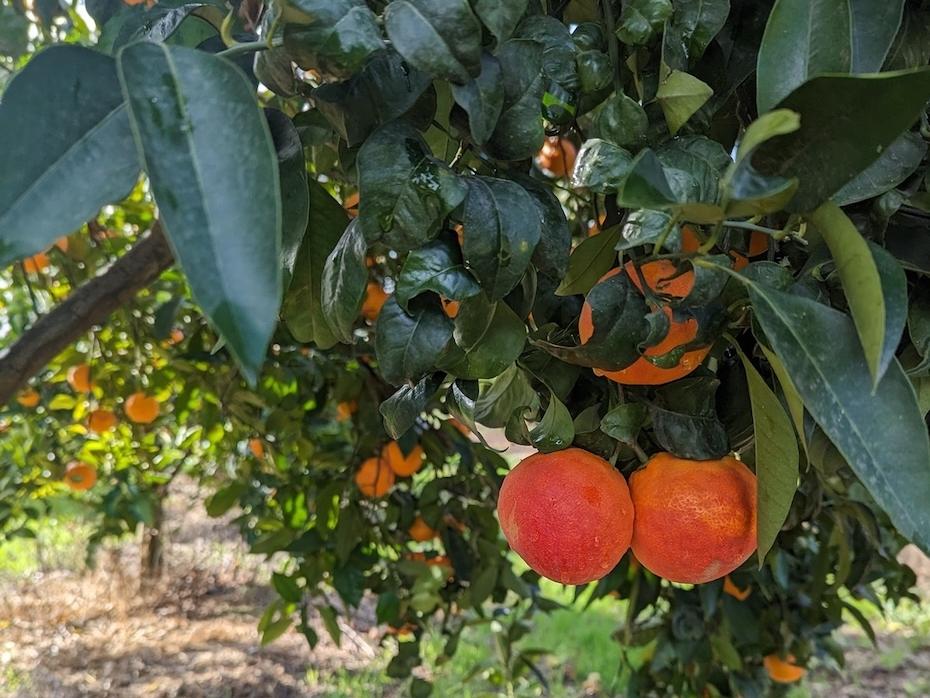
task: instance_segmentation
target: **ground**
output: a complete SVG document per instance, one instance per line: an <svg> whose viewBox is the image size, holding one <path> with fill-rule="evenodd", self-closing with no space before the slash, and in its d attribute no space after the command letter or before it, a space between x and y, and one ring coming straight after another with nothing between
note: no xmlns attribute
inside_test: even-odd
<svg viewBox="0 0 930 698"><path fill-rule="evenodd" d="M101 550L92 571L85 568L81 541L87 530L72 517L52 518L36 540L20 540L0 546L0 696L73 698L77 696L244 698L326 696L403 696L402 687L383 677L386 652L368 606L343 625L343 641L338 648L320 626L321 643L311 652L302 637L291 632L267 647L260 647L255 626L265 604L273 598L265 583L276 562L249 557L228 520L209 520L202 512L195 486L187 482L174 493L169 503L168 555L164 580L149 591L139 591L137 545L131 540ZM840 637L848 649L849 666L843 676L817 672L791 698L864 698L930 695L930 611L912 604L878 621L880 633L878 652L852 627ZM580 611L571 609L538 619L527 643L550 651L544 663L552 696L607 696L612 694L618 649L609 637L622 615L615 601L596 602L579 622ZM453 663L437 667L428 660L423 675L437 682L435 695L484 696L497 695L490 680L494 663L490 632L477 630L467 637ZM920 570L924 596L930 595L930 561L911 550L909 559ZM538 683L517 685L516 695L542 695ZM427 660L439 653L438 639L426 639Z"/></svg>

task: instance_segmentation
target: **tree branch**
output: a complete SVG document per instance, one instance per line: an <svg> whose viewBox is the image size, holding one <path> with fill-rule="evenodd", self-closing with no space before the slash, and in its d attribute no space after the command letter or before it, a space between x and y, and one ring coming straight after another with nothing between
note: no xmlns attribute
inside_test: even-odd
<svg viewBox="0 0 930 698"><path fill-rule="evenodd" d="M93 326L101 323L115 310L123 305L139 291L155 281L174 261L172 252L157 221L150 234L101 274L76 290L64 301L36 322L10 347L0 355L0 406L4 405L36 374L51 360Z"/></svg>

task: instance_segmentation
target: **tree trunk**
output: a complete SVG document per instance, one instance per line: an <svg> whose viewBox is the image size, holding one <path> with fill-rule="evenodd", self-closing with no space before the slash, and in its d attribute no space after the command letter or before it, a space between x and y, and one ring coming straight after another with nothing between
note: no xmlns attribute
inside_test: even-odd
<svg viewBox="0 0 930 698"><path fill-rule="evenodd" d="M154 526L143 525L141 550L140 571L140 585L143 589L151 587L161 579L163 571L164 541L164 512L162 502L164 493L157 493L155 499Z"/></svg>

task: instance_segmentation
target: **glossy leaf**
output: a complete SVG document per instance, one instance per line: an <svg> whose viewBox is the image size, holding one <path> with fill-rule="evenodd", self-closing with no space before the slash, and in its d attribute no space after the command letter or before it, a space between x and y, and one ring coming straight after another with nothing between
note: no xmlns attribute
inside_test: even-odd
<svg viewBox="0 0 930 698"><path fill-rule="evenodd" d="M632 445L636 443L638 435L646 420L648 413L646 406L641 403L623 403L615 407L605 414L600 423L600 429L609 436L625 444Z"/></svg>
<svg viewBox="0 0 930 698"><path fill-rule="evenodd" d="M476 144L482 145L490 139L495 129L504 104L504 87L500 63L494 56L483 54L481 60L481 72L477 77L462 85L452 85L452 92L456 101L468 114L470 131Z"/></svg>
<svg viewBox="0 0 930 698"><path fill-rule="evenodd" d="M288 285L308 223L310 203L306 166L302 144L296 128L293 123L284 113L267 107L265 113L277 156L282 202L282 259L286 275L284 286Z"/></svg>
<svg viewBox="0 0 930 698"><path fill-rule="evenodd" d="M221 58L191 49L138 42L124 49L119 56L120 81L128 102L133 128L168 237L186 274L194 296L224 338L250 383L255 381L276 323L281 297L281 202L276 159L272 140L250 84L234 65ZM227 147L229 141L238 144L234 150Z"/></svg>
<svg viewBox="0 0 930 698"><path fill-rule="evenodd" d="M473 0L472 5L474 12L499 42L503 42L510 37L526 10L528 0Z"/></svg>
<svg viewBox="0 0 930 698"><path fill-rule="evenodd" d="M681 128L707 101L713 94L713 89L701 80L683 71L673 69L665 78L660 81L656 94L656 98L662 109L671 134L676 134Z"/></svg>
<svg viewBox="0 0 930 698"><path fill-rule="evenodd" d="M852 222L838 206L829 202L819 207L810 217L810 221L818 228L834 259L873 381L873 388L878 384L894 357L907 317L907 282L903 271L890 254L865 240Z"/></svg>
<svg viewBox="0 0 930 698"><path fill-rule="evenodd" d="M356 219L350 223L326 259L322 270L321 288L323 316L333 335L342 343L352 343L354 339L353 328L358 318L365 295L368 281L368 273L365 261L367 248L367 244Z"/></svg>
<svg viewBox="0 0 930 698"><path fill-rule="evenodd" d="M490 428L503 428L516 410L523 409L534 411L538 408L539 400L536 392L532 387L526 374L517 364L513 364L490 382L483 383L475 407L474 417L476 421Z"/></svg>
<svg viewBox="0 0 930 698"><path fill-rule="evenodd" d="M535 41L524 39L511 39L501 45L496 54L501 66L504 95L503 105L499 119L487 147L493 157L503 160L518 160L532 157L542 147L544 136L542 113L542 98L544 91L542 72L543 46Z"/></svg>
<svg viewBox="0 0 930 698"><path fill-rule="evenodd" d="M657 392L657 401L649 407L655 437L662 448L682 458L701 460L720 458L730 450L726 432L714 409L714 395L720 383L716 379L689 377L661 387Z"/></svg>
<svg viewBox="0 0 930 698"><path fill-rule="evenodd" d="M441 311L438 301L430 302L424 299L417 299L411 303L409 313L404 311L392 296L382 308L375 327L375 346L380 370L385 380L397 386L408 380L418 380L432 369L438 356L445 348L452 337L452 323Z"/></svg>
<svg viewBox="0 0 930 698"><path fill-rule="evenodd" d="M460 248L453 240L443 237L409 252L398 278L395 293L399 304L405 308L411 298L426 291L432 291L452 300L462 300L480 293L480 286L466 269L462 261Z"/></svg>
<svg viewBox="0 0 930 698"><path fill-rule="evenodd" d="M702 0L695 2L683 2L674 3L674 12L663 33L662 60L673 69L687 70L689 65L702 57L707 47L722 28L730 12L730 0Z"/></svg>
<svg viewBox="0 0 930 698"><path fill-rule="evenodd" d="M379 410L383 418L385 428L390 436L395 439L399 438L413 426L419 416L426 408L429 401L439 389L442 382L442 374L438 373L423 378L414 385L403 385L390 397L380 404Z"/></svg>
<svg viewBox="0 0 930 698"><path fill-rule="evenodd" d="M295 23L285 24L284 39L286 48L290 56L304 69L316 69L339 76L347 76L360 69L369 56L384 47L376 16L362 0L288 0L288 12L300 15Z"/></svg>
<svg viewBox="0 0 930 698"><path fill-rule="evenodd" d="M606 193L615 191L621 187L625 178L631 170L633 161L629 151L602 139L588 139L583 145L577 156L575 166L571 176L571 182L574 187L585 188L597 193Z"/></svg>
<svg viewBox="0 0 930 698"><path fill-rule="evenodd" d="M648 127L648 118L643 108L635 101L626 95L621 93L613 96L602 105L595 120L595 125L598 136L618 146L625 147L633 147L640 144L644 141Z"/></svg>
<svg viewBox="0 0 930 698"><path fill-rule="evenodd" d="M556 294L563 296L586 293L614 266L616 259L615 249L620 237L620 226L615 226L583 240L573 251L569 260L569 268L563 280L556 290Z"/></svg>
<svg viewBox="0 0 930 698"><path fill-rule="evenodd" d="M533 253L532 263L542 273L547 274L556 279L561 279L566 273L568 266L568 258L571 248L571 232L562 204L550 189L532 177L518 176L514 178L526 191L534 201L540 218L541 230L540 240Z"/></svg>
<svg viewBox="0 0 930 698"><path fill-rule="evenodd" d="M519 357L524 347L526 334L525 325L509 306L504 302L491 303L483 293L462 302L454 324L453 334L455 345L443 361L443 368L459 378L471 379L492 378L500 374Z"/></svg>
<svg viewBox="0 0 930 698"><path fill-rule="evenodd" d="M549 401L542 418L529 432L531 444L540 452L547 453L560 450L570 446L574 438L574 425L570 414L565 406L554 393L550 392Z"/></svg>
<svg viewBox="0 0 930 698"><path fill-rule="evenodd" d="M118 80L114 59L77 45L58 45L41 52L6 86L0 106L0 169L4 174L0 182L0 266L45 249L58 237L81 226L105 204L122 199L134 185L141 169Z"/></svg>
<svg viewBox="0 0 930 698"><path fill-rule="evenodd" d="M673 15L673 4L668 0L629 0L623 3L616 31L617 37L624 43L635 45L645 45L661 30L665 22Z"/></svg>
<svg viewBox="0 0 930 698"><path fill-rule="evenodd" d="M891 143L871 165L842 187L832 198L839 206L844 206L877 196L897 186L914 173L921 163L927 152L927 144L917 133L906 132Z"/></svg>

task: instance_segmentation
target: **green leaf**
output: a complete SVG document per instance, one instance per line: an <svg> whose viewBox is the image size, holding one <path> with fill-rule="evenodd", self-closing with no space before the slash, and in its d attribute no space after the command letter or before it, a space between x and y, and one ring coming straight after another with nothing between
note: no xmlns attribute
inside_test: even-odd
<svg viewBox="0 0 930 698"><path fill-rule="evenodd" d="M532 257L532 263L542 274L547 274L555 279L561 279L567 271L569 254L571 249L571 233L564 209L552 189L539 181L528 176L515 176L514 180L522 186L534 201L540 218L541 228L541 235Z"/></svg>
<svg viewBox="0 0 930 698"><path fill-rule="evenodd" d="M873 389L878 384L894 357L907 319L907 282L903 270L889 253L865 240L852 222L839 207L828 201L810 215L809 219L822 235L836 263L837 269L872 377Z"/></svg>
<svg viewBox="0 0 930 698"><path fill-rule="evenodd" d="M0 108L0 198L0 267L45 249L58 237L77 228L97 213L101 206L125 197L139 177L140 166L113 59L78 45L55 45L37 54L7 85ZM63 95L69 96L67 104L62 103Z"/></svg>
<svg viewBox="0 0 930 698"><path fill-rule="evenodd" d="M479 74L481 58L481 26L468 4L467 0L395 0L387 6L384 16L385 27L394 48L416 68L434 77L464 84Z"/></svg>
<svg viewBox="0 0 930 698"><path fill-rule="evenodd" d="M596 132L599 137L621 147L634 147L644 142L649 123L646 113L639 103L622 93L618 93L609 98L601 107L595 119Z"/></svg>
<svg viewBox="0 0 930 698"><path fill-rule="evenodd" d="M341 646L341 630L339 626L336 612L332 607L327 604L318 607L318 611L326 629L333 641L337 646Z"/></svg>
<svg viewBox="0 0 930 698"><path fill-rule="evenodd" d="M285 601L291 603L299 603L304 595L295 578L278 573L272 573L272 585L281 598Z"/></svg>
<svg viewBox="0 0 930 698"><path fill-rule="evenodd" d="M703 202L715 205L719 195L719 184L722 174L732 163L731 157L721 144L703 136L685 136L671 141L660 147L656 153L664 171L665 177L678 203L690 203Z"/></svg>
<svg viewBox="0 0 930 698"><path fill-rule="evenodd" d="M617 37L624 43L634 45L646 45L661 30L665 22L673 15L673 4L668 0L627 0L623 4L616 31Z"/></svg>
<svg viewBox="0 0 930 698"><path fill-rule="evenodd" d="M282 201L282 258L286 276L284 286L289 284L298 253L308 224L310 200L306 167L302 143L296 128L291 120L281 111L265 107L265 114L276 152Z"/></svg>
<svg viewBox="0 0 930 698"><path fill-rule="evenodd" d="M414 424L419 416L425 409L429 401L437 392L442 382L441 374L437 373L423 378L415 385L403 385L390 397L381 403L379 410L383 418L385 429L392 438L397 439L409 430Z"/></svg>
<svg viewBox="0 0 930 698"><path fill-rule="evenodd" d="M495 37L499 43L509 39L526 10L528 0L472 0L472 5L474 12Z"/></svg>
<svg viewBox="0 0 930 698"><path fill-rule="evenodd" d="M754 152L756 148L765 142L777 136L790 134L798 130L801 122L799 114L789 109L778 109L761 115L747 127L739 143L736 160L737 165Z"/></svg>
<svg viewBox="0 0 930 698"><path fill-rule="evenodd" d="M247 485L240 482L234 482L218 490L206 500L205 506L207 514L212 518L218 517L224 514L237 503L240 496L248 490Z"/></svg>
<svg viewBox="0 0 930 698"><path fill-rule="evenodd" d="M516 363L489 382L483 382L475 406L474 416L476 421L490 428L503 428L516 410L525 409L535 411L538 407L539 399L537 394L526 374Z"/></svg>
<svg viewBox="0 0 930 698"><path fill-rule="evenodd" d="M391 296L382 308L375 327L375 347L381 373L387 382L398 385L407 380L418 380L433 368L437 358L445 348L452 336L452 323L442 312L437 301L431 303L421 299L416 299L410 303L409 315Z"/></svg>
<svg viewBox="0 0 930 698"><path fill-rule="evenodd" d="M466 269L463 263L459 246L450 236L444 236L410 252L397 279L395 293L398 303L406 309L409 300L423 292L430 291L440 294L448 299L461 300L476 295L481 289L477 282Z"/></svg>
<svg viewBox="0 0 930 698"><path fill-rule="evenodd" d="M486 53L481 56L481 72L477 77L462 85L452 84L452 91L455 100L468 114L469 129L476 145L482 145L490 139L494 131L503 108L505 93L500 62L492 55Z"/></svg>
<svg viewBox="0 0 930 698"><path fill-rule="evenodd" d="M527 269L541 234L540 215L532 197L521 187L512 181L482 177L468 178L468 194L465 200L463 217L464 233L464 257L469 268L492 300L503 298L519 283Z"/></svg>
<svg viewBox="0 0 930 698"><path fill-rule="evenodd" d="M434 684L424 679L415 676L411 679L410 690L411 698L429 698L433 693Z"/></svg>
<svg viewBox="0 0 930 698"><path fill-rule="evenodd" d="M365 262L367 245L356 218L347 227L339 241L326 259L323 268L321 282L321 306L324 310L323 316L332 334L341 342L352 343L354 339L353 328L357 320L366 292L368 280L368 270Z"/></svg>
<svg viewBox="0 0 930 698"><path fill-rule="evenodd" d="M564 278L556 291L556 295L565 296L579 294L585 294L613 267L616 260L615 248L620 238L620 226L614 226L584 240L574 249L569 260L569 268Z"/></svg>
<svg viewBox="0 0 930 698"><path fill-rule="evenodd" d="M803 84L778 105L800 114L801 126L796 132L770 139L758 148L752 159L754 167L762 174L798 178L800 186L790 205L792 211L804 212L813 210L868 167L917 119L930 95L930 68L858 77L828 76L815 78ZM831 163L828 169L823 163Z"/></svg>
<svg viewBox="0 0 930 698"><path fill-rule="evenodd" d="M292 279L283 304L282 312L288 329L297 341L304 343L312 342L324 349L332 346L339 340L331 329L327 320L328 312L324 311L322 285L323 271L327 259L334 250L345 232L349 219L341 205L318 183L312 180L308 182L310 205L307 229L305 233L293 267Z"/></svg>
<svg viewBox="0 0 930 698"><path fill-rule="evenodd" d="M504 94L503 105L498 121L487 147L489 153L499 160L519 160L532 157L542 146L545 135L542 116L542 98L545 90L542 73L543 46L536 41L524 39L512 39L505 42L498 48L497 55L501 68Z"/></svg>
<svg viewBox="0 0 930 698"><path fill-rule="evenodd" d="M27 18L13 7L3 5L0 9L0 54L16 59L28 50L29 42L29 30L30 24Z"/></svg>
<svg viewBox="0 0 930 698"><path fill-rule="evenodd" d="M611 410L600 420L600 430L612 438L629 445L635 444L639 433L648 415L646 406L641 403L622 403Z"/></svg>
<svg viewBox="0 0 930 698"><path fill-rule="evenodd" d="M680 70L672 70L665 78L660 81L656 94L656 98L662 108L670 133L674 135L707 101L713 94L713 88L694 76Z"/></svg>
<svg viewBox="0 0 930 698"><path fill-rule="evenodd" d="M805 433L804 418L804 405L781 360L765 345L760 343L759 346L778 380L794 426L795 432L805 451L808 449Z"/></svg>
<svg viewBox="0 0 930 698"><path fill-rule="evenodd" d="M757 551L760 568L787 518L798 483L799 452L797 440L792 424L777 397L745 354L734 344L746 373L752 409L754 436L758 510Z"/></svg>
<svg viewBox="0 0 930 698"><path fill-rule="evenodd" d="M337 76L348 76L360 69L370 55L384 47L376 16L362 0L288 0L288 21L293 23L285 25L284 36L285 48L292 59L304 69L314 69ZM301 13L299 17L289 16L295 13Z"/></svg>
<svg viewBox="0 0 930 698"><path fill-rule="evenodd" d="M930 443L912 386L897 361L893 360L874 392L869 370L852 322L846 315L809 299L775 290L739 277L746 284L756 317L776 353L781 359L805 406L900 532L925 551L930 550L930 511L924 505L930 498Z"/></svg>
<svg viewBox="0 0 930 698"><path fill-rule="evenodd" d="M715 394L720 382L714 378L691 376L660 387L656 390L656 402L649 407L655 439L666 450L680 457L699 460L720 458L730 450L726 432L715 411Z"/></svg>
<svg viewBox="0 0 930 698"><path fill-rule="evenodd" d="M618 204L624 207L635 208L652 208L659 209L674 206L677 202L675 195L667 178L661 162L652 150L645 148L636 157L618 192Z"/></svg>
<svg viewBox="0 0 930 698"><path fill-rule="evenodd" d="M402 252L419 246L435 237L445 216L462 202L466 193L466 184L442 162L431 157L428 147L418 132L407 123L396 121L382 126L368 138L358 154L359 187L360 194L359 224L369 242L383 237L385 243Z"/></svg>
<svg viewBox="0 0 930 698"><path fill-rule="evenodd" d="M583 145L577 156L575 166L571 176L572 187L585 188L597 193L608 193L618 190L631 170L633 161L629 151L602 139L588 139Z"/></svg>
<svg viewBox="0 0 930 698"><path fill-rule="evenodd" d="M700 1L676 2L674 12L663 33L662 61L673 69L687 70L690 65L702 57L708 45L723 27L730 12L730 0L698 0Z"/></svg>
<svg viewBox="0 0 930 698"><path fill-rule="evenodd" d="M472 607L476 608L480 608L482 604L493 592L496 586L498 578L498 568L496 564L488 564L481 569L471 582L469 586L469 600Z"/></svg>
<svg viewBox="0 0 930 698"><path fill-rule="evenodd" d="M906 131L886 148L879 158L845 185L832 198L840 207L877 196L896 187L916 171L927 152L927 144L919 134Z"/></svg>
<svg viewBox="0 0 930 698"><path fill-rule="evenodd" d="M262 646L270 644L280 637L288 630L292 623L292 618L288 615L284 615L276 620L268 623L262 633L260 642Z"/></svg>
<svg viewBox="0 0 930 698"><path fill-rule="evenodd" d="M463 301L455 321L454 334L455 345L443 361L443 368L457 377L469 379L492 378L500 374L520 356L525 343L526 328L523 322L505 302L492 303L485 294L480 294Z"/></svg>
<svg viewBox="0 0 930 698"><path fill-rule="evenodd" d="M572 418L568 410L554 393L550 391L549 402L541 420L530 430L529 434L532 445L539 451L543 453L548 453L569 447L574 439L574 426Z"/></svg>
<svg viewBox="0 0 930 698"><path fill-rule="evenodd" d="M254 385L276 322L281 298L281 199L275 153L270 134L250 83L232 63L203 51L138 42L121 50L118 62L120 81L127 99L134 131L167 234L190 284L193 296L225 340L249 382Z"/></svg>

